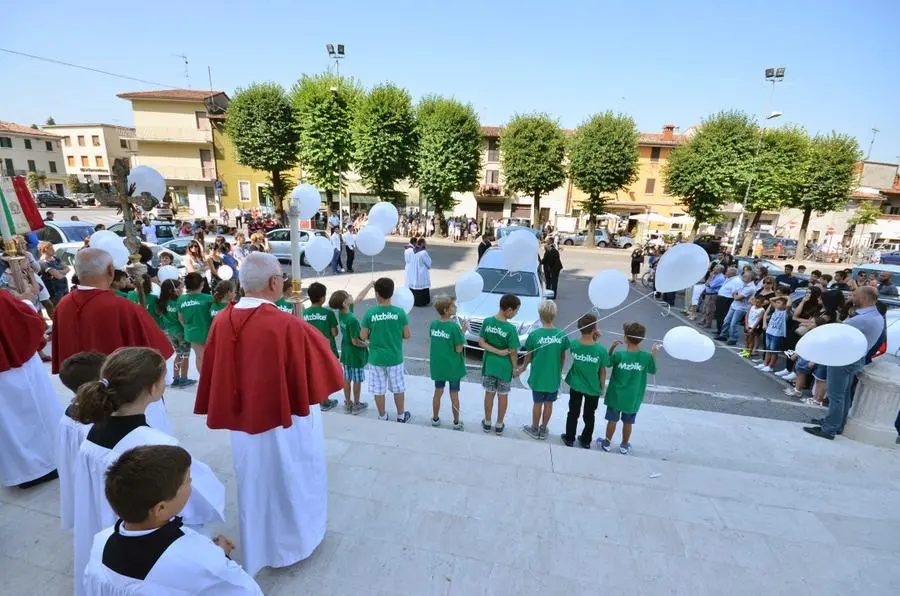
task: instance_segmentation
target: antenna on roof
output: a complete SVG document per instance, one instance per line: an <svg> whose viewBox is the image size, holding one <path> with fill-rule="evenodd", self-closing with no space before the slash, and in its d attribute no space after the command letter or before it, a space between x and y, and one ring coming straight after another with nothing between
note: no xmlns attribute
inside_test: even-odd
<svg viewBox="0 0 900 596"><path fill-rule="evenodd" d="M187 89L191 88L189 71L188 66L189 64L187 56L182 54L173 54L174 57L178 57L182 59L184 63L184 74L187 84Z"/></svg>
<svg viewBox="0 0 900 596"><path fill-rule="evenodd" d="M208 64L207 71L208 69L208 78L209 86L208 88L211 92L213 89L211 73L211 68Z"/></svg>

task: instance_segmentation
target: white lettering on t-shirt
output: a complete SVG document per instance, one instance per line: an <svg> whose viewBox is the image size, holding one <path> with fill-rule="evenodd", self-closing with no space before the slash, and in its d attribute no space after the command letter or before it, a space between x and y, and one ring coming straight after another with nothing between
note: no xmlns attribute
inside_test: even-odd
<svg viewBox="0 0 900 596"><path fill-rule="evenodd" d="M313 313L309 314L305 314L303 319L307 322L314 321L320 321L324 322L328 320L327 315L318 313Z"/></svg>
<svg viewBox="0 0 900 596"><path fill-rule="evenodd" d="M572 353L573 360L577 361L595 364L599 364L599 357L593 357L588 354L584 354Z"/></svg>
<svg viewBox="0 0 900 596"><path fill-rule="evenodd" d="M388 321L399 321L399 316L395 313L389 313L385 312L372 315L370 320L373 322Z"/></svg>
<svg viewBox="0 0 900 596"><path fill-rule="evenodd" d="M187 307L198 306L202 304L200 301L194 300L186 300L188 301L184 301L181 305L182 308Z"/></svg>
<svg viewBox="0 0 900 596"><path fill-rule="evenodd" d="M438 329L431 329L431 336L433 337L445 339L451 339L450 334L445 331Z"/></svg>
<svg viewBox="0 0 900 596"><path fill-rule="evenodd" d="M489 326L484 329L485 333L494 333L499 335L503 338L507 338L508 332L501 329L501 328L493 326Z"/></svg>
<svg viewBox="0 0 900 596"><path fill-rule="evenodd" d="M546 336L539 338L538 343L540 345L562 344L562 338L558 336Z"/></svg>
<svg viewBox="0 0 900 596"><path fill-rule="evenodd" d="M622 362L618 364L617 368L621 370L631 370L644 371L640 363L635 362L625 363L627 362Z"/></svg>
<svg viewBox="0 0 900 596"><path fill-rule="evenodd" d="M282 311L289 314L293 313L293 311L292 307L282 306L278 306L277 308Z"/></svg>

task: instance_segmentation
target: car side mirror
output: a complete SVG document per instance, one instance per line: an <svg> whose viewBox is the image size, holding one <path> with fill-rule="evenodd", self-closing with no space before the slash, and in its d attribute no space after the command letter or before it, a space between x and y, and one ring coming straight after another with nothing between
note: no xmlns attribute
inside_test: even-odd
<svg viewBox="0 0 900 596"><path fill-rule="evenodd" d="M543 298L551 299L555 298L555 292L552 290L545 290L543 294Z"/></svg>

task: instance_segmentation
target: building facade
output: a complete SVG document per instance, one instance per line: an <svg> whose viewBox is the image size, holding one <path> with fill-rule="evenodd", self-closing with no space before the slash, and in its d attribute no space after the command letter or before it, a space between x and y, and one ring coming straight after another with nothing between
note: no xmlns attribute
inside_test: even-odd
<svg viewBox="0 0 900 596"><path fill-rule="evenodd" d="M51 190L61 196L66 196L66 175L60 137L52 133L9 122L0 121L0 176L27 176L29 172L40 172L46 177L42 189Z"/></svg>
<svg viewBox="0 0 900 596"><path fill-rule="evenodd" d="M92 124L63 124L42 126L42 130L61 136L63 157L65 161L65 171L67 175L76 175L87 191L91 191L95 186L109 191L112 184L112 168L116 159L130 160L137 150L134 129L110 124L96 123Z"/></svg>
<svg viewBox="0 0 900 596"><path fill-rule="evenodd" d="M131 166L148 166L157 170L166 180L170 197L177 216L188 218L218 217L220 205L216 182L218 178L214 154L213 129L209 114L222 114L228 105L228 96L219 91L187 90L168 90L122 93L117 96L132 103L137 151Z"/></svg>

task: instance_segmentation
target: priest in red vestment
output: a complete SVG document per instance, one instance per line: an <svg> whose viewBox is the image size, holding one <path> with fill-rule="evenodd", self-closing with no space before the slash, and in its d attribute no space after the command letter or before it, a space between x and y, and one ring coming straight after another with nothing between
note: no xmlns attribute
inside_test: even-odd
<svg viewBox="0 0 900 596"><path fill-rule="evenodd" d="M0 482L5 486L18 486L25 488L56 478L56 432L63 410L38 351L45 345L43 319L30 304L16 298L6 291L0 291Z"/></svg>
<svg viewBox="0 0 900 596"><path fill-rule="evenodd" d="M252 577L264 566L284 567L309 557L325 536L328 497L322 414L319 405L343 386L342 368L323 335L301 319L281 311L273 304L282 296L282 271L276 257L256 251L247 257L240 268L240 283L247 296L215 316L208 338L194 412L206 415L209 428L231 430L232 451L237 484L243 566Z"/></svg>
<svg viewBox="0 0 900 596"><path fill-rule="evenodd" d="M57 375L62 362L71 355L85 351L99 352L107 355L122 347L150 347L160 352L166 360L174 354L173 346L146 310L139 305L115 295L110 289L115 271L111 256L105 251L93 248L84 248L77 252L74 264L79 283L72 291L59 302L53 317L52 346L52 372Z"/></svg>

